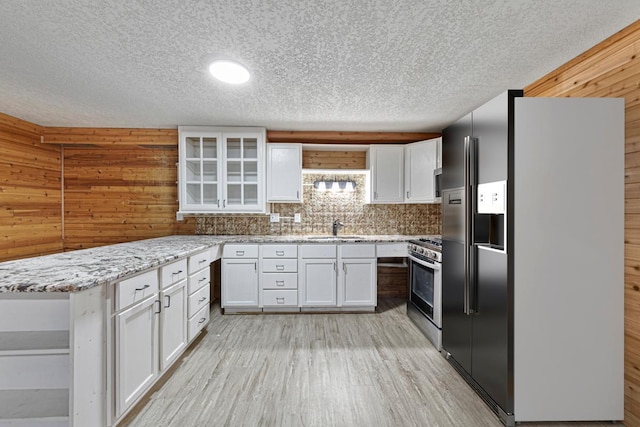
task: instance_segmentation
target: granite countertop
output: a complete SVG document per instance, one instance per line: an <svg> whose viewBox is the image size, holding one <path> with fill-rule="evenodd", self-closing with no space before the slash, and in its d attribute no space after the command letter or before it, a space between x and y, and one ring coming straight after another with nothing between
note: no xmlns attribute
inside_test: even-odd
<svg viewBox="0 0 640 427"><path fill-rule="evenodd" d="M401 242L425 236L381 235L359 236L340 235L336 237L330 236L230 236L190 235L188 236L170 236L105 246L17 260L0 263L0 293L15 292L77 292L120 280L125 277L198 252L223 243L308 243Z"/></svg>

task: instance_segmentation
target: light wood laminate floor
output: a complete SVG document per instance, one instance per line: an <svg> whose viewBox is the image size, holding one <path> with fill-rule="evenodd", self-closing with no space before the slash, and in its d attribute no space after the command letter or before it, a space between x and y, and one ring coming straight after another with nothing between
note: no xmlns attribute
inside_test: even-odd
<svg viewBox="0 0 640 427"><path fill-rule="evenodd" d="M218 307L213 310L208 331L178 364L173 375L122 424L133 427L260 426L502 426L498 419L406 316L406 306L402 300L381 300L377 313L358 314L221 315ZM545 427L566 425L611 426L616 424L578 423L556 424L545 423Z"/></svg>

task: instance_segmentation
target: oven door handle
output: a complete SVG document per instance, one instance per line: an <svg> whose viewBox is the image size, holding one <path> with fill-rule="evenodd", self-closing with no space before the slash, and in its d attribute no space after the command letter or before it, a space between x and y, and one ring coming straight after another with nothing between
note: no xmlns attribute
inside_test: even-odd
<svg viewBox="0 0 640 427"><path fill-rule="evenodd" d="M416 262L416 263L425 267L430 268L436 271L440 271L441 269L441 263L437 262L438 261L431 262L420 259L415 257L411 255L408 255L408 257L411 261Z"/></svg>

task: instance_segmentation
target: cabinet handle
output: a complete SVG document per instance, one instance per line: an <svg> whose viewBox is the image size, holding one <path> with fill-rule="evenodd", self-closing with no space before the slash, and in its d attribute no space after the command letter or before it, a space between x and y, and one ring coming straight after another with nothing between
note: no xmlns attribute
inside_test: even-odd
<svg viewBox="0 0 640 427"><path fill-rule="evenodd" d="M155 300L154 302L154 306L157 302L157 311L154 311L154 314L160 314L162 306L162 304L160 300Z"/></svg>
<svg viewBox="0 0 640 427"><path fill-rule="evenodd" d="M284 280L276 280L276 286L283 287L285 286L285 284Z"/></svg>
<svg viewBox="0 0 640 427"><path fill-rule="evenodd" d="M227 207L226 206L226 199L223 199L223 208Z"/></svg>
<svg viewBox="0 0 640 427"><path fill-rule="evenodd" d="M254 265L254 269L257 273L257 262L255 262Z"/></svg>
<svg viewBox="0 0 640 427"><path fill-rule="evenodd" d="M217 206L219 209L220 205L220 201L221 200L217 199Z"/></svg>
<svg viewBox="0 0 640 427"><path fill-rule="evenodd" d="M163 306L166 308L169 308L171 304L171 296L169 295L165 295L165 297L167 300L167 305Z"/></svg>
<svg viewBox="0 0 640 427"><path fill-rule="evenodd" d="M300 197L300 193L298 189L296 198L299 199Z"/></svg>
<svg viewBox="0 0 640 427"><path fill-rule="evenodd" d="M285 254L285 252L283 251L276 251L276 255L279 256L284 256Z"/></svg>
<svg viewBox="0 0 640 427"><path fill-rule="evenodd" d="M138 291L142 291L150 287L150 285L148 284L140 288L135 288L135 289L134 293Z"/></svg>
<svg viewBox="0 0 640 427"><path fill-rule="evenodd" d="M178 275L182 273L183 272L182 270L178 270L178 271L172 273L172 275Z"/></svg>
<svg viewBox="0 0 640 427"><path fill-rule="evenodd" d="M200 259L198 263L201 264L206 262L207 260L206 259L202 259L201 261Z"/></svg>
<svg viewBox="0 0 640 427"><path fill-rule="evenodd" d="M199 283L208 280L206 279L208 278L204 277L202 278L198 281Z"/></svg>
<svg viewBox="0 0 640 427"><path fill-rule="evenodd" d="M337 271L336 267L336 263L334 261L333 266L334 271Z"/></svg>
<svg viewBox="0 0 640 427"><path fill-rule="evenodd" d="M281 271L283 271L285 268L285 266L283 265L276 265L276 270Z"/></svg>
<svg viewBox="0 0 640 427"><path fill-rule="evenodd" d="M410 193L408 190L406 193L408 200L410 197Z"/></svg>
<svg viewBox="0 0 640 427"><path fill-rule="evenodd" d="M285 298L283 297L276 297L276 303L279 304L284 304L285 302Z"/></svg>
<svg viewBox="0 0 640 427"><path fill-rule="evenodd" d="M198 303L204 302L206 299L206 297L201 297L198 301Z"/></svg>
<svg viewBox="0 0 640 427"><path fill-rule="evenodd" d="M347 273L347 267L346 263L343 263L343 270L346 275Z"/></svg>
<svg viewBox="0 0 640 427"><path fill-rule="evenodd" d="M244 253L246 252L242 251L236 251L236 256L244 256Z"/></svg>
<svg viewBox="0 0 640 427"><path fill-rule="evenodd" d="M206 320L206 318L201 318L198 323L198 325L199 325L205 322Z"/></svg>

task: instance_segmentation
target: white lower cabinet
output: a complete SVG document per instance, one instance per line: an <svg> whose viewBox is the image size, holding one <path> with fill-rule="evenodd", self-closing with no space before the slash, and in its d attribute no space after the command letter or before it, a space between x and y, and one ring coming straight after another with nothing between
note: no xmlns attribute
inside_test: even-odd
<svg viewBox="0 0 640 427"><path fill-rule="evenodd" d="M338 302L339 307L375 307L377 304L377 269L376 246L372 244L347 244L338 246L338 252L340 264L340 268L338 274L338 289L339 291Z"/></svg>
<svg viewBox="0 0 640 427"><path fill-rule="evenodd" d="M174 360L179 356L186 347L187 343L187 281L184 280L161 292L162 310L160 320L160 329L161 333L160 338L160 360L161 364L160 369L164 370L169 367Z"/></svg>
<svg viewBox="0 0 640 427"><path fill-rule="evenodd" d="M333 307L337 306L337 276L336 274L337 262L334 257L333 259L302 259L300 262L300 276L299 280L300 296L300 306L305 307Z"/></svg>
<svg viewBox="0 0 640 427"><path fill-rule="evenodd" d="M152 296L115 315L116 317L116 348L115 359L116 381L116 418L125 412L148 388L156 379L158 375L158 327L159 301Z"/></svg>
<svg viewBox="0 0 640 427"><path fill-rule="evenodd" d="M260 307L259 294L258 253L258 245L237 245L225 245L223 250L222 271L221 306L224 308L245 308L256 309Z"/></svg>

